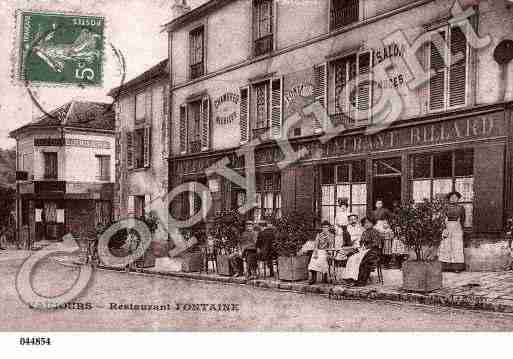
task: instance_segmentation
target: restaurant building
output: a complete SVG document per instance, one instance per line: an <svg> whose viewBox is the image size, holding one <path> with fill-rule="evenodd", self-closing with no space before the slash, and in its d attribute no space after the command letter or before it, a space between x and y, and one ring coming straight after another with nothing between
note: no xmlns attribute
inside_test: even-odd
<svg viewBox="0 0 513 359"><path fill-rule="evenodd" d="M19 243L25 243L29 248L35 241L48 240L61 240L62 236L70 232L95 238L97 225L110 223L112 215L112 205L114 161L114 113L106 103L72 101L11 132L10 136L16 140L17 167L16 176L16 188L17 238Z"/></svg>
<svg viewBox="0 0 513 359"><path fill-rule="evenodd" d="M261 142L255 149L257 204L251 214L255 219L298 210L334 222L338 197L348 199L350 210L363 216L372 210L375 200L381 197L388 208L395 202L421 201L457 190L463 195L461 201L466 210L465 236L478 244L503 238L505 219L512 215L511 130L511 102L513 98L512 67L507 56L498 56L513 38L513 4L507 1L423 1L330 0L297 2L265 0L212 0L190 11L183 0L174 6L178 16L168 23L171 94L171 126L170 189L182 183L199 182L209 186L214 202L212 212L241 206L246 198L243 188L217 174L207 176L206 169L226 157L230 167L244 174L244 157L236 151L259 137ZM198 197L190 193L174 203L175 215L192 215L198 206ZM279 166L285 156L277 140L287 138L295 151L303 150L305 155L290 166ZM384 95L395 98L391 111L397 115L384 126L377 108ZM332 126L344 126L336 135L327 137L326 122L314 110L313 104L321 104ZM426 81L418 81L411 66L412 54L425 71L432 70L432 76ZM360 79L354 91L347 86L355 77ZM420 39L430 39L413 49Z"/></svg>

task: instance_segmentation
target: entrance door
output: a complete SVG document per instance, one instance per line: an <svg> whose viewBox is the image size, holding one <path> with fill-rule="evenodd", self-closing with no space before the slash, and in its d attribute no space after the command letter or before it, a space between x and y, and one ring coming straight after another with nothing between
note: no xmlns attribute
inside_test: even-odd
<svg viewBox="0 0 513 359"><path fill-rule="evenodd" d="M385 208L392 209L395 202L399 204L401 203L401 180L402 176L401 163L401 157L394 157L390 158L374 160L373 165L373 201L372 205L374 206L376 201L379 199L383 200L383 204Z"/></svg>

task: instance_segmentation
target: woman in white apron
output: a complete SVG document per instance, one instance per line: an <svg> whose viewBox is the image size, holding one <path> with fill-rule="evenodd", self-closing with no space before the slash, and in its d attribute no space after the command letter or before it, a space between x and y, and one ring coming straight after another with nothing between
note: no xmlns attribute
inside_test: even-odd
<svg viewBox="0 0 513 359"><path fill-rule="evenodd" d="M322 273L323 281L326 282L327 280L327 275L329 271L328 260L328 255L327 248L333 248L334 244L334 235L330 232L331 224L327 221L323 221L321 225L322 231L316 236L314 248L308 267L311 274L311 278L308 284L315 284L317 277L317 272Z"/></svg>
<svg viewBox="0 0 513 359"><path fill-rule="evenodd" d="M446 196L449 201L446 212L446 228L444 231L442 240L439 247L439 259L442 264L443 271L450 271L459 272L465 270L464 256L463 247L464 249L463 238L463 226L465 222L465 208L457 203L461 197L460 193L456 191L453 191Z"/></svg>
<svg viewBox="0 0 513 359"><path fill-rule="evenodd" d="M378 257L382 242L382 236L374 227L373 219L365 218L362 221L362 225L365 229L361 236L359 251L348 258L345 269L341 278L348 284L365 285L369 278L372 267L372 262Z"/></svg>

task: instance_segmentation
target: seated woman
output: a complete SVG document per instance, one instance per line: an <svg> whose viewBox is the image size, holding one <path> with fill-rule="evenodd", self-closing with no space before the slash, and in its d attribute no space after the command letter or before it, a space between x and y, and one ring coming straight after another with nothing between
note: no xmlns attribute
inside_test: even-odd
<svg viewBox="0 0 513 359"><path fill-rule="evenodd" d="M359 250L354 254L349 256L342 277L347 284L354 285L366 285L370 276L370 274L375 264L379 257L383 242L383 238L380 232L374 228L374 222L369 218L363 218L361 222L365 229L361 236Z"/></svg>
<svg viewBox="0 0 513 359"><path fill-rule="evenodd" d="M322 273L322 281L327 283L328 265L328 256L327 249L334 247L334 234L330 232L331 224L327 221L323 221L321 224L322 231L317 234L314 244L313 248L313 252L309 263L308 268L311 274L311 278L308 284L315 284L317 277L317 272Z"/></svg>

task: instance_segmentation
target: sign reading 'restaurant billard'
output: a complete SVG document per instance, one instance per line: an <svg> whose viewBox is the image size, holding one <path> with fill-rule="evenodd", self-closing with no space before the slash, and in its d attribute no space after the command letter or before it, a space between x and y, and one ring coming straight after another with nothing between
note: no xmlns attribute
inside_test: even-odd
<svg viewBox="0 0 513 359"><path fill-rule="evenodd" d="M504 112L445 121L383 131L370 136L362 135L346 136L334 139L325 145L325 155L328 156L367 152L409 147L414 147L440 144L477 139L504 136L505 131Z"/></svg>
<svg viewBox="0 0 513 359"><path fill-rule="evenodd" d="M216 124L223 125L233 123L237 119L237 115L239 99L239 95L231 92L227 92L215 99L214 102L215 112L216 110L215 120Z"/></svg>

